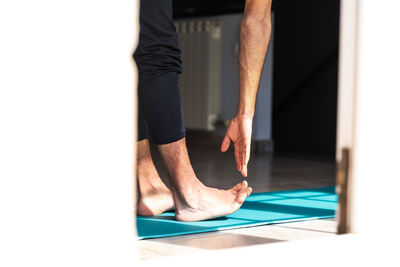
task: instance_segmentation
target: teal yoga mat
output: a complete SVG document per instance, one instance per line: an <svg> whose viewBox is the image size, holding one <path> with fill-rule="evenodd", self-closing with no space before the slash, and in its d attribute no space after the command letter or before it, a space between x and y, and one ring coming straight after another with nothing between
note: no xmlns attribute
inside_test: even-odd
<svg viewBox="0 0 400 267"><path fill-rule="evenodd" d="M173 212L166 212L160 215L148 217L138 216L137 221L138 239L145 239L166 237L231 229L263 225L314 219L331 218L335 216L335 211L337 207L337 197L334 186L312 189L301 189L285 191L277 191L262 193L253 193L245 202L239 210L230 215L205 221L193 222L182 222L175 220Z"/></svg>

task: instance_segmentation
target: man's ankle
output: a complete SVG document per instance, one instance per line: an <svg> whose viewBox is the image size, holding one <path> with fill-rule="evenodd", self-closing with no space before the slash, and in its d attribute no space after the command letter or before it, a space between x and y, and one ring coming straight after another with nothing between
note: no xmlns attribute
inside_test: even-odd
<svg viewBox="0 0 400 267"><path fill-rule="evenodd" d="M196 193L198 191L199 187L203 186L203 185L196 176L192 176L194 177L186 177L175 182L171 182L172 186L171 190L176 194L178 194L183 197L189 197Z"/></svg>

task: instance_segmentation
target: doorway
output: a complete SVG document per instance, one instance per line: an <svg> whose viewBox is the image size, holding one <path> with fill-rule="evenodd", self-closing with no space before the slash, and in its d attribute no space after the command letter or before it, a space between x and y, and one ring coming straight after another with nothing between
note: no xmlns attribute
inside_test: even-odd
<svg viewBox="0 0 400 267"><path fill-rule="evenodd" d="M314 1L306 4L290 3L277 2L273 4L274 24L273 35L259 91L259 99L265 97L269 102L263 102L270 108L259 112L258 119L266 129L253 137L253 151L249 164L249 176L247 180L255 192L262 192L334 186L336 182L336 166L335 162L338 58L339 2L332 2L328 5ZM186 106L192 107L190 87L192 82L188 77L200 72L195 60L189 60L188 51L198 51L197 60L209 57L210 50L202 51L186 45L187 39L185 27L209 22L212 26L215 21L220 33L221 39L213 45L220 46L220 63L213 63L221 66L220 79L216 79L221 88L218 96L219 104L216 112L207 110L209 116L201 123L195 119L196 114L186 111L185 122L187 126L187 144L190 157L197 175L205 185L221 188L227 188L241 181L241 176L235 169L233 152L220 153L219 149L229 118L233 117L237 98L238 85L232 77L237 77L237 36L243 5L237 5L231 1L209 11L206 4L198 4L181 1L174 1L175 19L180 38L185 76L180 80L184 111ZM199 250L221 249L236 246L242 246L275 242L336 234L337 223L335 219L322 220L284 224L214 233L140 241L142 258L151 258L163 255L181 254ZM156 148L152 146L152 152L161 177L168 177ZM201 77L215 81L215 77L209 77L206 71ZM206 110L207 104L200 111ZM197 101L196 105L203 105Z"/></svg>

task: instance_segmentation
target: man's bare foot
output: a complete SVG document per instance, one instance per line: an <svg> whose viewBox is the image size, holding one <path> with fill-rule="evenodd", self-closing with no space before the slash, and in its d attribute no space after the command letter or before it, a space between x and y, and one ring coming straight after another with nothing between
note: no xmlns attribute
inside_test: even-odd
<svg viewBox="0 0 400 267"><path fill-rule="evenodd" d="M158 215L174 207L174 203L171 191L168 188L161 179L154 165L151 155L149 143L147 139L137 142L137 170L139 197L137 204L137 215L148 216Z"/></svg>
<svg viewBox="0 0 400 267"><path fill-rule="evenodd" d="M174 204L173 197L171 192L164 184L160 184L156 189L156 187L152 188L140 193L139 199L137 205L137 214L143 216L150 216L162 214L164 212L170 210L174 208Z"/></svg>
<svg viewBox="0 0 400 267"><path fill-rule="evenodd" d="M228 215L238 210L246 199L250 194L252 190L245 181L228 190L221 190L205 186L200 181L195 180L191 186L187 186L182 190L174 192L175 208L176 209L175 214L177 220L184 221L199 221Z"/></svg>
<svg viewBox="0 0 400 267"><path fill-rule="evenodd" d="M196 221L209 219L227 215L232 213L238 210L252 190L245 181L228 190L222 190L208 187L202 184L197 178L191 165L187 151L185 142L185 138L175 142L158 146L166 166L168 173L175 204L175 215L177 220L186 221Z"/></svg>

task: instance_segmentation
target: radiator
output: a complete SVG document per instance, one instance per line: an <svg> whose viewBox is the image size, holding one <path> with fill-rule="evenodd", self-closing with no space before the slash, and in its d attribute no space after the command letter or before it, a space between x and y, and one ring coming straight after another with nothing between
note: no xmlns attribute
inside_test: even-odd
<svg viewBox="0 0 400 267"><path fill-rule="evenodd" d="M179 42L182 53L182 60L183 72L180 76L179 81L179 85L181 96L186 129L209 130L213 130L220 111L221 77L221 25L219 19L191 19L189 20L181 20L174 22L179 36Z"/></svg>

